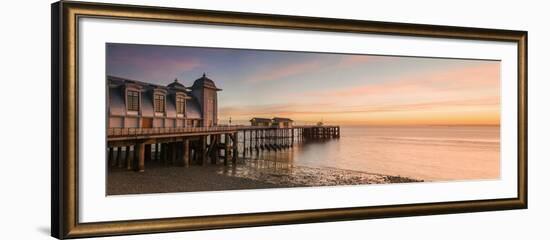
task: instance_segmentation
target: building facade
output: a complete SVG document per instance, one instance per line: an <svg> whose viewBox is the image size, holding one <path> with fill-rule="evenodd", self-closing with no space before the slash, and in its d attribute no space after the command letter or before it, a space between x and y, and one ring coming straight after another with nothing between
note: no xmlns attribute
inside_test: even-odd
<svg viewBox="0 0 550 240"><path fill-rule="evenodd" d="M176 79L171 83L165 86L148 83L112 76L107 76L108 89L107 93L108 117L108 128L166 128L189 127L208 127L217 125L218 113L217 92L222 90L215 86L214 82L203 74L202 77L194 81L192 87L187 88Z"/></svg>
<svg viewBox="0 0 550 240"><path fill-rule="evenodd" d="M250 120L252 126L271 126L271 119L267 118L259 118L255 117Z"/></svg>
<svg viewBox="0 0 550 240"><path fill-rule="evenodd" d="M265 127L269 126L281 128L289 128L293 126L293 120L288 118L285 118L275 117L271 119L267 118L261 118L255 117L250 120L251 124L251 126L265 126Z"/></svg>
<svg viewBox="0 0 550 240"><path fill-rule="evenodd" d="M272 126L275 126L281 128L288 128L293 126L293 120L286 118L274 117L272 120Z"/></svg>

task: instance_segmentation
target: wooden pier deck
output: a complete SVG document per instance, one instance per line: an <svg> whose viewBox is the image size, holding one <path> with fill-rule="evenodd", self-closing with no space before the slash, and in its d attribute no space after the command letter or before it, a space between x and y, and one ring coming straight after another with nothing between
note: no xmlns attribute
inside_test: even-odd
<svg viewBox="0 0 550 240"><path fill-rule="evenodd" d="M287 127L267 126L253 126L235 125L233 126L194 127L170 128L111 128L107 130L108 163L112 167L125 167L129 170L145 171L145 161L160 161L164 163L188 167L191 162L204 165L210 160L210 164L217 164L221 157L227 165L230 158L235 165L240 152L244 158L249 154L258 153L262 151L277 151L292 148L296 141L306 141L312 139L340 138L340 126L327 126L305 125Z"/></svg>

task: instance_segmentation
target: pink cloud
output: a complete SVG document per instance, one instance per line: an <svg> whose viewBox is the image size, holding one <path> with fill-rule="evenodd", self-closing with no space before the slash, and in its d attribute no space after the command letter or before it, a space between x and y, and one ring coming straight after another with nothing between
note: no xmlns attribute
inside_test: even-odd
<svg viewBox="0 0 550 240"><path fill-rule="evenodd" d="M185 71L191 70L201 66L201 62L197 59L189 58L176 59L159 57L155 56L146 56L138 54L126 54L117 57L108 59L109 61L108 65L121 65L135 73L141 79L135 79L146 81L153 79L159 76L167 76L166 81L172 81L171 77L175 77ZM151 58L155 57L155 61L152 63Z"/></svg>
<svg viewBox="0 0 550 240"><path fill-rule="evenodd" d="M265 71L262 71L249 77L247 77L246 82L251 82L249 83L268 81L278 80L284 78L318 70L321 66L321 62L314 60L310 61L299 63L288 64L281 67L269 69Z"/></svg>
<svg viewBox="0 0 550 240"><path fill-rule="evenodd" d="M499 104L499 100L491 97L484 97L484 98L457 100L444 100L428 101L413 103L396 103L371 106L367 105L341 106L334 104L318 104L314 103L306 104L288 104L266 105L260 105L237 107L220 107L220 115L227 116L263 117L282 116L286 116L290 117L300 115L322 115L337 114L360 113L400 112L442 108L464 108L484 106L492 107Z"/></svg>
<svg viewBox="0 0 550 240"><path fill-rule="evenodd" d="M253 83L258 82L279 80L288 77L295 76L300 74L314 72L327 67L328 66L321 61L315 60L311 60L305 62L288 64L280 67L272 68L267 70L261 71L251 76L247 77L246 82ZM371 62L375 60L385 59L377 56L361 55L346 55L341 58L340 61L328 67L339 68L352 66Z"/></svg>
<svg viewBox="0 0 550 240"><path fill-rule="evenodd" d="M325 90L316 92L306 93L310 96L325 97L346 97L363 96L384 95L399 94L395 96L411 93L419 93L432 94L440 92L444 92L474 89L495 89L498 91L500 84L500 64L490 63L466 67L460 69L440 71L431 73L426 73L418 74L389 81L380 82L328 91Z"/></svg>
<svg viewBox="0 0 550 240"><path fill-rule="evenodd" d="M343 56L338 64L338 66L343 67L353 66L359 64L369 63L377 59L381 59L380 58L376 56L362 55L346 55L344 56Z"/></svg>

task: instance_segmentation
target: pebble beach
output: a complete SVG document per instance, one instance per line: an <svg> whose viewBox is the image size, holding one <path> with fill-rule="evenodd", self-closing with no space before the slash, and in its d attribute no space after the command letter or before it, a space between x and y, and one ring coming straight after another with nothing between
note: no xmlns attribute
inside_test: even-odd
<svg viewBox="0 0 550 240"><path fill-rule="evenodd" d="M292 166L287 164L265 161L252 161L245 163L240 163L235 166L212 165L204 166L193 165L188 168L158 164L158 165L147 166L147 170L141 173L122 169L110 168L107 177L107 195L184 192L215 191L279 188L325 186L377 184L421 182L422 180L398 176L393 176L332 168L317 168L301 166Z"/></svg>

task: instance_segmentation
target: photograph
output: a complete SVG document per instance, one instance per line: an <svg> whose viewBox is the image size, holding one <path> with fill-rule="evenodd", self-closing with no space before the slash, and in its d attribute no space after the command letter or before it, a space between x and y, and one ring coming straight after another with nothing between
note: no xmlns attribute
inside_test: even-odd
<svg viewBox="0 0 550 240"><path fill-rule="evenodd" d="M307 225L334 222L352 229L343 231L325 230L336 233L361 231L352 221L365 222L376 232L372 236L388 237L387 233L410 233L413 228L425 235L425 221L397 231L387 220L404 222L431 215L459 214L466 220L453 225L437 217L437 222L448 226L431 227L446 235L458 225L473 224L487 230L486 222L498 227L487 233L515 227L494 223L510 209L523 216L528 205L528 150L528 124L541 118L528 117L528 58L528 29L508 19L497 26L485 17L475 20L483 23L437 21L433 19L417 22L396 18L395 11L412 12L393 7L381 17L364 18L351 15L320 15L232 9L221 6L216 10L200 6L144 4L119 4L72 1L61 1L51 4L50 88L38 86L32 89L50 96L50 108L36 109L50 111L49 134L51 144L36 145L50 148L50 187L26 187L48 192L50 199L50 236L60 239L115 236L138 234L183 234L187 231L224 232L232 228L259 229L260 236L279 238L257 227L303 229ZM490 214L498 219L479 219L484 211L502 211ZM312 229L307 235L334 236ZM37 98L12 97L32 104ZM36 122L36 113L32 110L27 120ZM33 171L42 173L46 166L38 166ZM27 66L15 76L33 69Z"/></svg>
<svg viewBox="0 0 550 240"><path fill-rule="evenodd" d="M105 160L106 195L145 194L307 187L324 187L381 184L429 184L435 182L498 180L501 176L501 123L501 61L497 59L476 59L297 51L134 44L107 42L105 46L106 131Z"/></svg>

